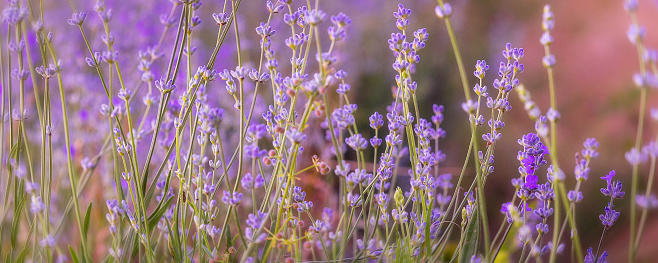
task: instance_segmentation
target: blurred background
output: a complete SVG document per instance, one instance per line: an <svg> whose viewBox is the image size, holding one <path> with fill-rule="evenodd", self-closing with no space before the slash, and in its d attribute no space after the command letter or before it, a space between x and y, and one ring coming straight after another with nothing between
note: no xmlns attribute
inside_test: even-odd
<svg viewBox="0 0 658 263"><path fill-rule="evenodd" d="M491 67L485 83L490 88L506 43L525 48L525 71L518 77L544 113L548 107L547 73L541 63L544 50L539 41L541 34L541 13L544 4L551 4L556 20L552 49L557 61L555 68L558 108L562 117L559 123L559 158L569 183L573 182L574 153L579 152L585 139L593 136L600 142L600 157L593 162L590 178L584 186L584 199L580 205L578 221L584 247L597 246L602 228L598 218L607 202L598 190L606 184L599 178L614 169L629 190L631 167L623 156L634 144L638 115L639 90L633 85L631 76L639 71L637 52L625 35L631 20L619 0L539 1L504 0L450 1L453 8L452 20L471 85L476 82L471 73L477 60L485 59ZM341 11L353 19L347 37L335 49L339 57L338 67L350 73L347 79L352 86L351 99L360 106L355 117L362 131L367 131L368 117L375 111L383 113L392 100L391 89L394 84L393 56L386 43L392 32L398 32L392 14L397 8L398 1L370 0L320 1L320 8L332 16ZM469 136L467 115L460 108L464 99L457 68L445 25L434 13L436 0L400 0L403 5L412 10L410 29L427 28L430 35L415 74L421 111L429 118L432 104L444 105L446 117L442 127L448 132L440 147L447 157L443 166L448 170L462 166L468 145ZM163 0L142 1L108 0L106 6L114 9L116 18L112 22L116 48L121 51L120 61L127 69L124 78L138 80L141 73L137 72L138 52L155 43L162 30L158 17L169 12L171 5ZM510 179L518 176L516 154L521 148L516 142L523 134L534 131L534 122L530 120L517 97L511 96L513 110L506 115L502 139L496 148L495 172L487 184L488 207L493 226L498 226L502 216L497 212L503 202L510 200L513 192ZM98 109L105 96L94 71L84 70L68 72L65 84L70 92L75 126L72 136L77 160L96 153L99 149L86 146L91 142L102 140L107 128L88 122L88 118L99 118ZM46 1L46 30L54 31L58 48L69 67L84 69L86 65L79 51L83 46L76 28L65 24L72 11L63 0ZM258 58L258 38L253 30L268 14L263 0L243 1L238 22L244 33L242 44L248 60ZM608 232L603 247L609 250L611 262L622 262L626 260L629 192L626 198L616 204L622 213L619 222ZM223 1L206 1L199 11L202 23L194 41L199 57L206 59L215 42L216 26L210 15L221 10ZM639 0L639 22L648 29L645 42L649 48L658 48L658 0ZM653 211L649 216L643 243L638 256L638 262L653 262L658 253L653 247L658 240L658 217ZM91 31L91 46L102 49L102 25L92 12L94 1L75 1L80 10L89 12L91 18L85 24ZM220 53L216 69L232 68L235 64L235 42L229 36ZM273 26L280 34L273 45L283 46L283 40L289 33L281 19L274 19ZM654 139L658 132L658 121L648 121L644 132L647 139ZM641 168L640 188L643 192L649 168L645 163ZM650 92L649 108L658 107L658 96ZM229 109L233 102L217 97ZM321 200L328 191L317 191L317 198ZM165 43L174 41L171 33L165 37ZM165 44L162 52L169 52L171 44Z"/></svg>

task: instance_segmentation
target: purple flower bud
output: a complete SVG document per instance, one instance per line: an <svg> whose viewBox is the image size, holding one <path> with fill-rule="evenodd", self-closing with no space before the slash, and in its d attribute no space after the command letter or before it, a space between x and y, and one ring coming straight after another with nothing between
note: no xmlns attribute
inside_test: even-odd
<svg viewBox="0 0 658 263"><path fill-rule="evenodd" d="M80 12L78 13L73 13L70 19L67 20L68 24L76 26L81 26L85 20L87 16L88 15L84 12Z"/></svg>
<svg viewBox="0 0 658 263"><path fill-rule="evenodd" d="M602 256L599 256L598 260L594 257L596 257L593 252L593 250L591 247L587 250L587 254L584 259L584 263L607 263L607 258L608 254L607 251L603 251L601 255Z"/></svg>
<svg viewBox="0 0 658 263"><path fill-rule="evenodd" d="M544 31L548 31L553 29L555 24L553 11L552 13L550 6L551 5L545 5L543 10L542 19L542 27Z"/></svg>
<svg viewBox="0 0 658 263"><path fill-rule="evenodd" d="M627 32L627 36L630 42L634 44L636 44L639 42L641 42L646 34L646 29L643 27L639 27L635 24L631 24Z"/></svg>
<svg viewBox="0 0 658 263"><path fill-rule="evenodd" d="M610 202L605 208L605 213L600 215L599 218L605 228L610 228L618 218L620 214L620 212L618 212L613 209L612 210L612 205Z"/></svg>
<svg viewBox="0 0 658 263"><path fill-rule="evenodd" d="M556 61L555 56L551 54L547 56L544 56L542 59L542 64L543 64L545 68L551 68L555 65Z"/></svg>
<svg viewBox="0 0 658 263"><path fill-rule="evenodd" d="M658 199L655 195L651 195L647 197L646 195L636 195L636 204L640 207L646 209L653 209L658 208Z"/></svg>
<svg viewBox="0 0 658 263"><path fill-rule="evenodd" d="M239 204L243 197L243 194L241 193L235 192L234 191L232 195L229 191L224 191L223 194L222 200L225 204L233 206L235 206Z"/></svg>
<svg viewBox="0 0 658 263"><path fill-rule="evenodd" d="M624 7L626 11L631 12L632 12L636 11L638 7L638 3L637 0L626 0L624 3Z"/></svg>
<svg viewBox="0 0 658 263"><path fill-rule="evenodd" d="M478 103L472 100L468 100L467 102L462 103L462 108L465 112L469 114L473 114L475 113L475 109L479 106Z"/></svg>
<svg viewBox="0 0 658 263"><path fill-rule="evenodd" d="M554 39L553 38L550 34L549 31L547 31L543 33L540 39L540 43L544 46L549 46L553 43Z"/></svg>
<svg viewBox="0 0 658 263"><path fill-rule="evenodd" d="M568 195L567 195L570 202L574 202L575 203L580 202L583 198L582 192L578 191L569 190Z"/></svg>
<svg viewBox="0 0 658 263"><path fill-rule="evenodd" d="M450 17L452 13L452 9L450 4L448 3L444 3L443 6L439 5L436 6L435 10L435 14L441 19L449 18Z"/></svg>
<svg viewBox="0 0 658 263"><path fill-rule="evenodd" d="M633 166L638 165L645 162L647 160L647 156L640 151L636 148L632 148L630 151L626 152L625 156L627 161Z"/></svg>
<svg viewBox="0 0 658 263"><path fill-rule="evenodd" d="M401 4L398 5L398 10L395 12L393 14L396 19L405 19L411 14L411 10L406 8Z"/></svg>
<svg viewBox="0 0 658 263"><path fill-rule="evenodd" d="M230 14L222 13L218 13L220 14L213 13L212 16L215 21L216 21L217 25L222 25L227 24L231 17Z"/></svg>
<svg viewBox="0 0 658 263"><path fill-rule="evenodd" d="M331 16L330 20L336 27L341 28L347 26L351 24L351 20L348 16L341 12L339 14L335 16Z"/></svg>
<svg viewBox="0 0 658 263"><path fill-rule="evenodd" d="M316 26L323 22L326 16L326 12L325 14L322 10L316 9L312 9L304 14L304 19L310 24L314 26Z"/></svg>

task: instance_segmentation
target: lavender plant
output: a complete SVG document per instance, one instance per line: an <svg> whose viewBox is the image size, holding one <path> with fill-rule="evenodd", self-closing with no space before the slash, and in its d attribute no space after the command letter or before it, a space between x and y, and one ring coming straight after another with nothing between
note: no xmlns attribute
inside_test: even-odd
<svg viewBox="0 0 658 263"><path fill-rule="evenodd" d="M386 112L369 113L369 127L359 125L350 91L353 80L341 67L340 49L353 21L345 14L326 15L319 2L268 1L260 8L268 12L256 28L249 28L239 20L246 11L241 0L226 0L208 17L203 16L205 4L198 0L172 0L170 4L153 4L154 11L163 12L159 25L145 24L143 37L119 34L126 22L114 17L115 10L148 3L111 4L98 0L89 11L68 0L68 17L47 16L51 11L44 0L8 0L3 10L4 36L0 49L1 107L0 150L4 165L0 182L4 187L0 220L0 252L7 262L134 262L174 261L179 262L408 262L416 259L425 262L489 262L515 258L520 262L571 259L578 262L606 262L605 235L621 215L613 203L625 195L621 181L613 181L614 170L600 178L606 182L601 192L609 201L599 217L603 228L597 248L583 251L576 214L592 161L599 156L597 140L590 138L584 142L572 176L565 173L558 162L556 83L552 72L557 60L550 50L555 18L549 6L544 6L541 43L545 50L542 61L549 80L550 105L544 114L522 83L524 49L505 44L494 81L487 84L488 63L478 59L472 77L467 73L451 23L452 5L439 0L434 12L445 22L464 92L463 114L453 116L469 120L470 140L459 175L444 172L442 162L448 157L438 145L447 135L443 128L444 106L433 105L428 120L415 92L426 87L416 81L414 74L429 37L428 29L411 26L412 11L401 4L393 15L397 29L388 40L395 83ZM632 79L641 87L640 117L636 147L625 155L632 165L630 262L640 244L648 210L658 204L651 192L658 142L651 142L640 150L648 86L656 86L656 52L642 45L643 32L635 19L636 1L624 4L635 22L627 34L638 49L641 73ZM486 183L494 174L494 159L510 159L495 154L513 98L516 92L536 129L518 139L519 176L510 182L515 191L501 207L501 216L487 209ZM314 176L334 187L329 201L313 199L314 194L304 183ZM643 196L637 193L639 166L649 155L651 163L647 188ZM212 34L215 46L205 47L200 40ZM635 206L643 208L638 227Z"/></svg>

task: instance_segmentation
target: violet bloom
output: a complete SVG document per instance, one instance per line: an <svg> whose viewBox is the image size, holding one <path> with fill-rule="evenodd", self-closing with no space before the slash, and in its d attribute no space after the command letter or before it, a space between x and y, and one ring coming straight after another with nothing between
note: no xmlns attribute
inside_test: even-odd
<svg viewBox="0 0 658 263"><path fill-rule="evenodd" d="M355 134L345 139L346 144L352 148L356 151L361 151L366 149L368 141L360 134Z"/></svg>
<svg viewBox="0 0 658 263"><path fill-rule="evenodd" d="M489 65L487 65L485 60L478 60L476 63L476 71L475 69L474 74L477 78L481 79L484 79L486 72L489 68Z"/></svg>
<svg viewBox="0 0 658 263"><path fill-rule="evenodd" d="M533 174L534 175L529 175L526 177L526 181L523 186L523 187L527 189L532 190L536 189L538 187L537 182L538 182L538 178L537 176Z"/></svg>
<svg viewBox="0 0 658 263"><path fill-rule="evenodd" d="M641 152L641 151L636 148L633 148L625 154L626 159L632 166L638 165L646 161L647 160L647 156Z"/></svg>
<svg viewBox="0 0 658 263"><path fill-rule="evenodd" d="M257 211L257 214L251 214L251 212L248 216L248 218L246 221L247 225L255 229L257 229L261 227L265 221L266 217L267 219L267 214L264 213L260 211Z"/></svg>
<svg viewBox="0 0 658 263"><path fill-rule="evenodd" d="M622 185L621 181L617 180L618 181L613 182L613 178L615 175L615 171L613 170L607 175L600 178L604 180L605 180L607 184L606 188L601 188L601 192L606 196L609 196L615 199L620 199L624 197L625 193L622 189Z"/></svg>
<svg viewBox="0 0 658 263"><path fill-rule="evenodd" d="M243 193L233 192L232 196L231 193L228 191L224 191L223 194L222 200L225 204L233 206L238 205L243 197Z"/></svg>
<svg viewBox="0 0 658 263"><path fill-rule="evenodd" d="M585 256L584 263L607 263L607 258L608 254L607 251L603 251L597 261L593 253L593 249L590 247L587 251L587 255Z"/></svg>
<svg viewBox="0 0 658 263"><path fill-rule="evenodd" d="M383 118L383 116L377 112L376 112L372 114L369 119L370 123L370 127L375 130L376 130L382 127L384 123Z"/></svg>
<svg viewBox="0 0 658 263"><path fill-rule="evenodd" d="M513 221L512 212L514 212L510 210L515 208L511 202L505 202L507 203L503 203L501 206L500 212L506 216L506 221L511 224Z"/></svg>
<svg viewBox="0 0 658 263"><path fill-rule="evenodd" d="M657 196L651 195L647 198L647 196L643 195L636 195L636 204L640 207L646 209L653 209L658 207L658 198L655 197Z"/></svg>
<svg viewBox="0 0 658 263"><path fill-rule="evenodd" d="M602 223L606 229L610 228L618 218L620 214L620 212L616 211L612 208L612 203L608 203L608 204L605 208L605 213L600 215L599 214L599 218Z"/></svg>
<svg viewBox="0 0 658 263"><path fill-rule="evenodd" d="M408 219L407 217L408 213L403 211L404 212L399 213L397 209L393 209L391 212L391 214L394 220L402 224L406 223Z"/></svg>

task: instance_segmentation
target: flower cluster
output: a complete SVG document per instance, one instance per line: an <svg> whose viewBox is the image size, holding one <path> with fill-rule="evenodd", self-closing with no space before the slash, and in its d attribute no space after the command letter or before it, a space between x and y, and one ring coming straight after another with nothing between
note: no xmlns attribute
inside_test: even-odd
<svg viewBox="0 0 658 263"><path fill-rule="evenodd" d="M485 60L477 60L472 76L466 73L452 26L453 6L441 0L433 11L447 27L466 97L461 106L470 125L470 142L459 174L447 173L442 163L449 157L439 145L447 136L444 124L453 106L424 105L420 99L430 87L415 74L430 45L428 28L415 29L413 11L400 4L391 16L397 29L387 40L393 85L386 109L365 117L353 95L359 75L351 76L346 71L353 59L340 54L349 42L352 19L344 13L327 14L318 3L288 0L268 1L259 9L268 15L256 23L247 23L244 9L258 4L245 1L206 3L199 0L171 0L169 4L132 1L116 5L102 0L55 9L21 0L8 0L2 11L3 35L8 36L2 49L0 153L6 160L0 182L4 188L0 229L8 229L10 246L0 246L0 252L9 261L55 262L132 261L155 262L163 257L177 262L226 262L377 261L416 260L435 263L447 258L462 262L495 262L501 250L525 260L556 262L566 246L584 262L605 262L609 254L600 247L582 252L575 210L583 200L583 186L592 171L591 162L599 156L599 142L589 137L575 158L573 188L558 162L556 124L560 118L553 95L550 106L544 114L517 77L524 71L524 49L506 44L490 90L485 83L490 67ZM518 139L519 177L512 180L514 191L500 208L504 217L496 235L490 235L486 182L499 176L494 171L494 156L505 163L509 158L494 151L502 138L505 114L512 110L511 92L517 92L536 129ZM658 85L655 70L658 52L644 47L646 30L634 23L626 34L642 53L642 70L632 78L642 91ZM613 202L626 194L614 171L600 178L607 183L600 191L610 201L599 218L603 226L603 236L620 218ZM542 62L548 72L551 94L555 94L552 69L557 65L550 49L555 16L548 5L544 7L540 42L545 52ZM625 156L634 168L634 185L641 164L658 160L658 141L643 145L640 140ZM653 174L643 195L632 188L631 203L642 208L643 216L658 204L651 192ZM148 21L153 13L160 13L159 24L135 22L135 15ZM624 7L634 16L638 6L634 0L627 0ZM508 237L518 237L517 246L504 246ZM561 238L568 230L571 234L571 247ZM207 24L204 10L215 10ZM67 20L62 27L54 19ZM457 250L446 248L455 241ZM106 220L92 220L104 214Z"/></svg>

